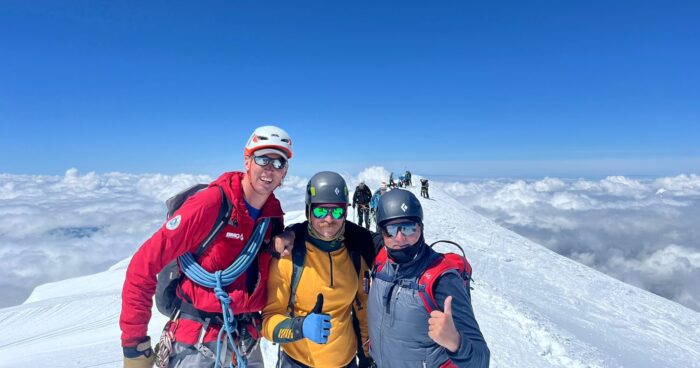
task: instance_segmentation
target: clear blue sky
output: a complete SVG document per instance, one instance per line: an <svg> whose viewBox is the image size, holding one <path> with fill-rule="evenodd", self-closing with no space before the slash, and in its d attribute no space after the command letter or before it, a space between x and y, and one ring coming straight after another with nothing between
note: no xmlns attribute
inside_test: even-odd
<svg viewBox="0 0 700 368"><path fill-rule="evenodd" d="M160 1L8 1L0 4L0 173L60 174L72 166L84 171L113 172L210 173L240 168L242 146L255 126L272 123L289 130L296 147L292 173L304 175L325 169L354 171L374 164L428 174L480 176L523 176L668 175L700 171L700 1L399 1L304 2L224 1L198 2Z"/></svg>

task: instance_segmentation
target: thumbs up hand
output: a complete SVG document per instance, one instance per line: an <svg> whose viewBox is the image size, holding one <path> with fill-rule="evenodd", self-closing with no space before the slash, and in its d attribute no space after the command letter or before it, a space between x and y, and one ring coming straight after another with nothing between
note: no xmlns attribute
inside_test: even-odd
<svg viewBox="0 0 700 368"><path fill-rule="evenodd" d="M454 324L452 316L452 296L448 296L445 300L444 307L444 311L435 310L431 312L429 322L429 330L428 334L431 339L440 345L452 352L456 352L458 350L461 340L460 336Z"/></svg>
<svg viewBox="0 0 700 368"><path fill-rule="evenodd" d="M317 298L317 302L310 314L307 315L304 319L302 327L304 337L318 344L323 344L327 343L331 328L330 315L322 313L323 304L324 300L323 295L319 293Z"/></svg>
<svg viewBox="0 0 700 368"><path fill-rule="evenodd" d="M324 298L322 293L319 293L317 297L317 301L314 307L311 311L311 313L315 313L317 314L322 313L323 306L324 302Z"/></svg>

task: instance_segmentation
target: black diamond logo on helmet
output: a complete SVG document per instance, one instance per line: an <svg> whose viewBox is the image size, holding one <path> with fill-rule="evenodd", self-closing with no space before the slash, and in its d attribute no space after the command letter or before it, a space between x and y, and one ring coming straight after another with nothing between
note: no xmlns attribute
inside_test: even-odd
<svg viewBox="0 0 700 368"><path fill-rule="evenodd" d="M335 190L335 194L338 195L339 195L340 191L339 188L336 187Z"/></svg>
<svg viewBox="0 0 700 368"><path fill-rule="evenodd" d="M401 203L403 204L399 207L401 208L403 212L406 212L408 207L407 206L405 203Z"/></svg>

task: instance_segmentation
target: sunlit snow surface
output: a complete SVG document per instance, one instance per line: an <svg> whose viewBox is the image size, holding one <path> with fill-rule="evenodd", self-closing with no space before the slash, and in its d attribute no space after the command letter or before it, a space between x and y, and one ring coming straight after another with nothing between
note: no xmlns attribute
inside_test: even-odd
<svg viewBox="0 0 700 368"><path fill-rule="evenodd" d="M473 304L477 318L492 353L491 367L700 367L700 314L673 302L623 283L559 255L495 224L470 210L438 187L432 186L430 200L421 199L424 207L427 240L449 239L462 244L474 268ZM24 304L0 310L0 367L50 366L55 367L120 367L122 363L118 322L120 307L120 293L128 258L104 272L38 286ZM165 320L155 309L148 333L157 341ZM277 347L264 342L263 347L268 366L272 367L276 358ZM286 209L288 223L303 220L298 199L292 210ZM302 195L303 179L287 186L285 195ZM419 194L419 188L413 187L414 193ZM369 184L373 189L379 182Z"/></svg>

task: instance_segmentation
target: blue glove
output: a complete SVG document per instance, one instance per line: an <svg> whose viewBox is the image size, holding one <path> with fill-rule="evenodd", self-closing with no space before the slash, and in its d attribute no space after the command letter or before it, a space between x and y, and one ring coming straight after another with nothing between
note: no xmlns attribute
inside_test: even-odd
<svg viewBox="0 0 700 368"><path fill-rule="evenodd" d="M323 344L327 343L331 328L330 315L322 313L323 299L323 294L318 294L317 302L311 313L305 317L302 326L303 336L308 339L318 344Z"/></svg>
<svg viewBox="0 0 700 368"><path fill-rule="evenodd" d="M330 332L331 323L330 320L330 315L326 314L318 314L314 313L306 316L303 323L303 333L304 337L318 344L323 344L327 343Z"/></svg>

